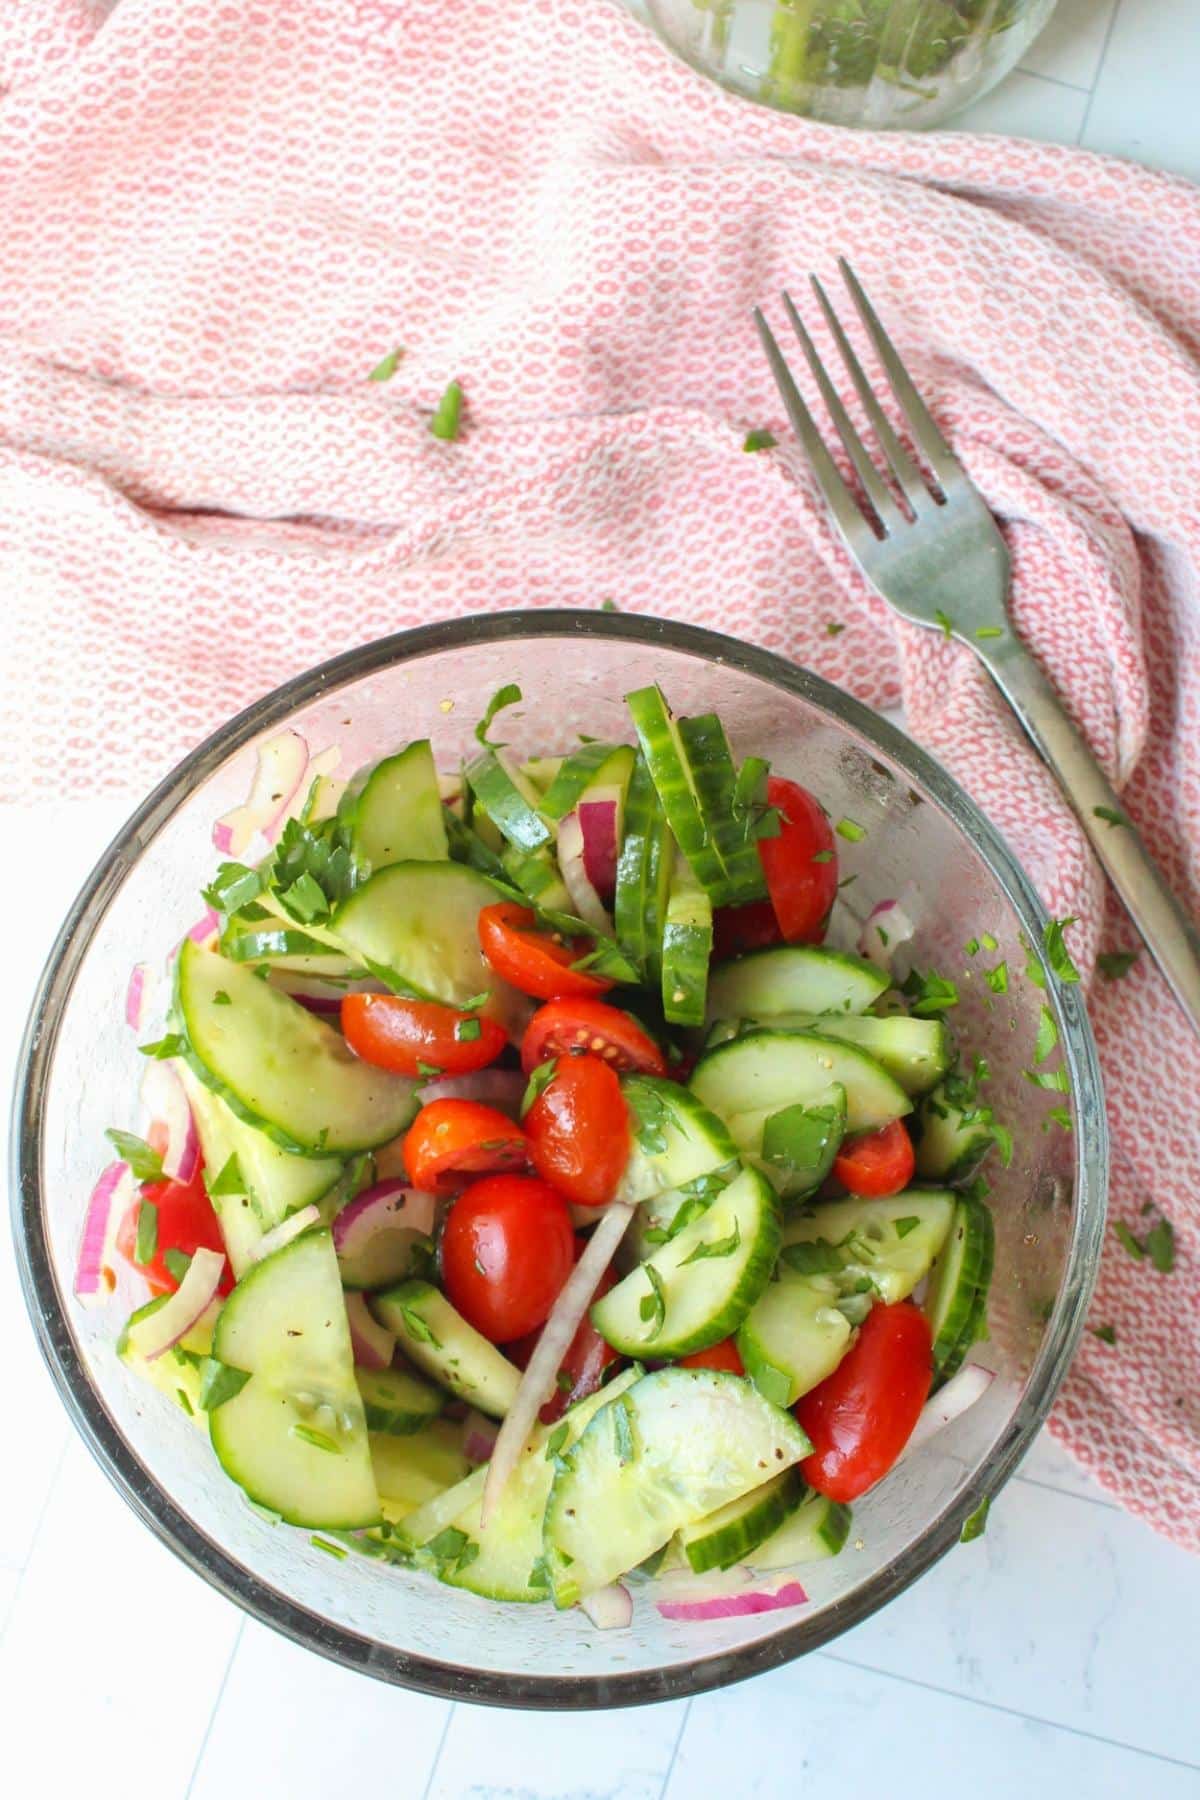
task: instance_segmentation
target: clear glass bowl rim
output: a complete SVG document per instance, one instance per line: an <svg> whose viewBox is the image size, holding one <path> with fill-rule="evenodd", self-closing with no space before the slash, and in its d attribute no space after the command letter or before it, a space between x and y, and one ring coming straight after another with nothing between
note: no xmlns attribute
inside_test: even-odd
<svg viewBox="0 0 1200 1800"><path fill-rule="evenodd" d="M68 1413L94 1458L135 1513L183 1562L258 1621L344 1666L437 1697L516 1708L593 1709L652 1703L698 1694L782 1665L821 1646L868 1617L922 1575L958 1540L963 1520L1006 1482L1047 1416L1082 1332L1101 1246L1107 1199L1108 1140L1097 1051L1079 987L1058 984L1048 998L1055 1008L1076 1117L1076 1191L1073 1226L1063 1280L1026 1388L1004 1433L961 1491L888 1568L810 1621L802 1619L730 1654L705 1657L657 1671L554 1677L478 1671L406 1653L331 1623L251 1574L194 1525L150 1475L109 1416L78 1355L41 1226L41 1113L61 1020L78 971L109 904L144 849L190 792L234 752L318 697L392 665L476 645L548 637L613 639L679 651L763 680L806 702L869 741L947 812L986 864L1032 942L1040 942L1047 915L1028 878L994 828L939 763L873 710L815 674L763 649L710 630L647 616L566 609L540 609L440 622L389 635L328 660L264 695L215 731L173 769L129 818L82 886L55 941L37 989L18 1059L12 1114L10 1206L19 1277L39 1347Z"/></svg>

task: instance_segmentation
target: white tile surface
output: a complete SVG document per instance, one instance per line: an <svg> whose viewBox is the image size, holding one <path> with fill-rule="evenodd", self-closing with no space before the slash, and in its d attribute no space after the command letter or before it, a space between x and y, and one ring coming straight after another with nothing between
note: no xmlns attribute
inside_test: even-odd
<svg viewBox="0 0 1200 1800"><path fill-rule="evenodd" d="M657 1800L663 1790L688 1709L684 1701L606 1714L563 1714L538 1717L461 1705L454 1708L427 1800L567 1800L608 1800Z"/></svg>
<svg viewBox="0 0 1200 1800"><path fill-rule="evenodd" d="M1058 6L1040 35L1027 50L1020 64L1021 69L1084 89L1091 89L1100 68L1117 0L1059 0Z"/></svg>
<svg viewBox="0 0 1200 1800"><path fill-rule="evenodd" d="M999 86L957 115L946 129L953 131L967 131L1022 136L1068 145L1076 143L1089 103L1088 92L1017 68Z"/></svg>
<svg viewBox="0 0 1200 1800"><path fill-rule="evenodd" d="M1142 161L1200 181L1200 128L1197 124L1196 104L1200 73L1200 9L1195 0L1120 0L1080 140L1086 147Z"/></svg>

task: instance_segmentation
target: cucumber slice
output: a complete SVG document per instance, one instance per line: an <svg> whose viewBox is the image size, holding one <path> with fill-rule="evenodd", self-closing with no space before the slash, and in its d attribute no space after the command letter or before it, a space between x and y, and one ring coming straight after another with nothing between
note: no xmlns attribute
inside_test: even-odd
<svg viewBox="0 0 1200 1800"><path fill-rule="evenodd" d="M849 1346L851 1326L837 1305L838 1287L828 1276L799 1277L782 1270L780 1280L771 1281L742 1324L737 1337L738 1350L749 1377L766 1399L779 1406L789 1406L835 1370Z"/></svg>
<svg viewBox="0 0 1200 1800"><path fill-rule="evenodd" d="M862 1013L888 988L888 976L865 959L814 946L784 945L752 952L712 970L709 986L709 1017L718 1018L773 1019L782 1014Z"/></svg>
<svg viewBox="0 0 1200 1800"><path fill-rule="evenodd" d="M356 1367L355 1376L362 1402L368 1430L373 1433L394 1436L406 1436L425 1429L444 1407L444 1395L409 1370L392 1367L378 1372Z"/></svg>
<svg viewBox="0 0 1200 1800"><path fill-rule="evenodd" d="M554 840L554 829L541 811L541 796L535 785L504 750L487 749L466 764L464 772L476 804L509 843L522 850L533 850Z"/></svg>
<svg viewBox="0 0 1200 1800"><path fill-rule="evenodd" d="M527 758L521 765L522 771L543 797L562 767L565 758L561 756Z"/></svg>
<svg viewBox="0 0 1200 1800"><path fill-rule="evenodd" d="M912 1098L928 1092L942 1078L950 1064L949 1031L941 1021L911 1018L903 1014L884 1017L796 1013L744 1022L739 1026L730 1021L717 1021L706 1040L706 1048L757 1027L794 1030L830 1037L856 1045L872 1056Z"/></svg>
<svg viewBox="0 0 1200 1800"><path fill-rule="evenodd" d="M545 845L531 852L509 845L501 853L501 866L505 875L538 907L568 912L573 909L573 902L554 854Z"/></svg>
<svg viewBox="0 0 1200 1800"><path fill-rule="evenodd" d="M718 1192L701 1213L593 1305L590 1316L595 1327L612 1346L630 1355L647 1355L656 1359L681 1356L711 1345L735 1331L768 1282L780 1242L779 1206L767 1181L754 1169L745 1169Z"/></svg>
<svg viewBox="0 0 1200 1800"><path fill-rule="evenodd" d="M129 1317L117 1343L118 1356L132 1372L168 1398L202 1430L207 1429L207 1418L200 1401L201 1365L209 1347L187 1338L152 1360L140 1355L132 1340L129 1328L159 1309L169 1296L161 1295L136 1309Z"/></svg>
<svg viewBox="0 0 1200 1800"><path fill-rule="evenodd" d="M398 1523L435 1497L453 1488L470 1473L470 1465L462 1450L462 1426L437 1418L416 1434L402 1437L371 1432L369 1439L371 1462L385 1520Z"/></svg>
<svg viewBox="0 0 1200 1800"><path fill-rule="evenodd" d="M212 1197L223 1224L225 1213L251 1213L260 1235L302 1208L328 1200L336 1202L334 1191L347 1168L341 1158L293 1155L260 1130L240 1119L217 1094L208 1089L184 1063L176 1064L193 1112L209 1179L212 1183L228 1166L230 1157L236 1157L244 1192ZM231 1252L236 1277L243 1272ZM248 1197L250 1209L240 1204Z"/></svg>
<svg viewBox="0 0 1200 1800"><path fill-rule="evenodd" d="M851 1508L815 1492L809 1494L776 1533L758 1547L752 1558L754 1569L767 1570L825 1559L839 1554L847 1540L852 1520Z"/></svg>
<svg viewBox="0 0 1200 1800"><path fill-rule="evenodd" d="M688 1199L703 1200L737 1171L737 1148L725 1125L686 1089L665 1079L630 1074L621 1078L622 1091L629 1107L632 1148L615 1198L638 1208L625 1245L638 1262L649 1256ZM714 1183L708 1179L720 1172L721 1179Z"/></svg>
<svg viewBox="0 0 1200 1800"><path fill-rule="evenodd" d="M544 1520L545 1551L555 1604L566 1607L641 1564L678 1530L724 1506L800 1460L812 1446L793 1418L766 1403L749 1382L728 1373L701 1369L666 1368L642 1377L623 1397L629 1432L615 1433L605 1410L596 1415L556 1471Z"/></svg>
<svg viewBox="0 0 1200 1800"><path fill-rule="evenodd" d="M437 1571L444 1582L486 1598L528 1603L548 1600L550 1588L543 1561L543 1522L558 1457L575 1443L597 1413L614 1405L641 1378L640 1368L626 1369L610 1383L568 1410L556 1426L537 1428L512 1474L495 1513L485 1531L480 1524L481 1493L471 1486L466 1505L454 1516L453 1525L468 1541L448 1559L443 1559Z"/></svg>
<svg viewBox="0 0 1200 1800"><path fill-rule="evenodd" d="M456 1397L496 1417L503 1417L513 1402L520 1380L520 1371L460 1315L440 1291L427 1282L412 1279L370 1297L369 1308L382 1324L395 1333L410 1360Z"/></svg>
<svg viewBox="0 0 1200 1800"><path fill-rule="evenodd" d="M665 1019L677 1025L700 1025L704 1022L706 989L713 936L712 905L684 855L676 848L670 882L661 943L661 988Z"/></svg>
<svg viewBox="0 0 1200 1800"><path fill-rule="evenodd" d="M630 693L626 697L646 765L673 834L706 894L719 905L725 901L728 884L725 868L714 843L686 749L681 738L679 725L670 710L660 689L655 685Z"/></svg>
<svg viewBox="0 0 1200 1800"><path fill-rule="evenodd" d="M304 931L275 924L251 926L235 914L227 923L219 941L220 953L236 962L279 969L324 978L348 978L362 972L350 958Z"/></svg>
<svg viewBox="0 0 1200 1800"><path fill-rule="evenodd" d="M623 830L618 862L614 917L617 941L645 978L657 983L661 978L661 943L673 863L673 845L662 808L644 759L639 754L634 763L626 795Z"/></svg>
<svg viewBox="0 0 1200 1800"><path fill-rule="evenodd" d="M331 1237L327 1229L306 1232L256 1266L225 1301L214 1335L214 1356L252 1376L238 1394L209 1414L210 1435L220 1464L257 1504L267 1507L289 1523L311 1527L354 1529L377 1523L382 1513L372 1471L363 1407L355 1381L351 1344Z"/></svg>
<svg viewBox="0 0 1200 1800"><path fill-rule="evenodd" d="M974 1175L994 1142L991 1109L979 1105L969 1116L948 1099L940 1086L927 1096L918 1111L915 1132L916 1172L921 1176L953 1184L967 1181Z"/></svg>
<svg viewBox="0 0 1200 1800"><path fill-rule="evenodd" d="M797 1469L792 1467L713 1513L679 1530L678 1542L692 1570L697 1573L716 1568L725 1569L748 1558L764 1541L778 1531L799 1506L808 1490Z"/></svg>
<svg viewBox="0 0 1200 1800"><path fill-rule="evenodd" d="M291 1152L324 1158L331 1152L366 1150L393 1139L408 1125L418 1108L416 1084L357 1059L338 1032L287 995L244 968L201 948L187 938L177 958L176 1001L188 1043L184 1058L195 1075L221 1097L238 1118L261 1130Z"/></svg>
<svg viewBox="0 0 1200 1800"><path fill-rule="evenodd" d="M504 1023L523 1002L494 972L479 948L478 917L481 910L503 897L488 879L458 862L397 864L377 873L340 906L334 921L338 935L371 971L398 989L458 1006L485 991L490 997L481 1010Z"/></svg>
<svg viewBox="0 0 1200 1800"><path fill-rule="evenodd" d="M986 1318L986 1300L994 1256L994 1225L988 1205L973 1197L961 1197L954 1206L951 1227L932 1270L923 1309L933 1333L933 1359L936 1385L941 1385L955 1373L978 1336Z"/></svg>
<svg viewBox="0 0 1200 1800"><path fill-rule="evenodd" d="M679 732L704 816L725 871L724 902L740 904L766 896L767 890L750 808L737 799L737 772L724 728L715 712L679 721ZM767 764L759 764L765 784Z"/></svg>
<svg viewBox="0 0 1200 1800"><path fill-rule="evenodd" d="M623 790L628 783L636 754L631 747L594 742L582 745L563 760L543 796L540 810L553 820L560 820L573 810L590 789L613 786Z"/></svg>
<svg viewBox="0 0 1200 1800"><path fill-rule="evenodd" d="M782 1198L793 1200L813 1193L828 1177L845 1133L847 1112L846 1090L840 1084L832 1084L809 1105L798 1103L780 1109L733 1115L729 1122L730 1133L743 1156L766 1175Z"/></svg>
<svg viewBox="0 0 1200 1800"><path fill-rule="evenodd" d="M449 854L438 779L429 739L424 739L356 774L342 798L338 810L340 821L350 828L352 853L372 871L408 860L446 860Z"/></svg>
<svg viewBox="0 0 1200 1800"><path fill-rule="evenodd" d="M842 1293L856 1291L859 1284L868 1281L887 1305L906 1298L927 1273L950 1235L955 1211L954 1195L943 1191L911 1189L885 1199L850 1198L814 1206L788 1221L784 1231L783 1263L794 1266L804 1253L788 1254L792 1246L821 1245L820 1253L811 1260L835 1274Z"/></svg>
<svg viewBox="0 0 1200 1800"><path fill-rule="evenodd" d="M727 1119L743 1113L774 1112L793 1104L815 1105L833 1084L842 1085L846 1094L846 1131L853 1133L873 1130L912 1111L912 1102L895 1080L872 1058L857 1047L812 1034L760 1029L704 1052L688 1083L703 1103Z"/></svg>

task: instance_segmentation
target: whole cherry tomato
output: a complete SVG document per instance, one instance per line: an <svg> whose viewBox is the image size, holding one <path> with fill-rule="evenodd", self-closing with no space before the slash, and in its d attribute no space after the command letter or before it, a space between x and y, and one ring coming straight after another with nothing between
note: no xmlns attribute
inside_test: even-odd
<svg viewBox="0 0 1200 1800"><path fill-rule="evenodd" d="M558 1057L550 1079L524 1115L523 1124L534 1169L572 1202L587 1207L605 1206L612 1201L629 1156L630 1132L627 1106L614 1070L597 1056L587 1054Z"/></svg>
<svg viewBox="0 0 1200 1800"><path fill-rule="evenodd" d="M815 798L795 782L771 775L767 784L767 800L780 814L781 827L778 836L759 839L758 847L771 901L783 938L789 942L819 942L838 890L838 865L831 825Z"/></svg>
<svg viewBox="0 0 1200 1800"><path fill-rule="evenodd" d="M544 1323L573 1266L575 1243L567 1202L547 1182L531 1177L499 1174L481 1179L463 1192L450 1209L442 1235L441 1254L446 1293L456 1309L492 1343L503 1344L533 1331Z"/></svg>
<svg viewBox="0 0 1200 1800"><path fill-rule="evenodd" d="M529 1165L528 1144L520 1127L497 1109L463 1099L435 1100L421 1109L405 1137L403 1148L404 1161L409 1180L419 1189L438 1194L452 1193L466 1184L462 1178L501 1170L523 1169Z"/></svg>
<svg viewBox="0 0 1200 1800"><path fill-rule="evenodd" d="M536 930L534 911L512 902L502 902L483 908L478 917L478 936L483 953L497 974L521 991L536 998L549 1000L562 996L597 996L612 987L611 981L571 966L583 954L574 944L548 932Z"/></svg>
<svg viewBox="0 0 1200 1800"><path fill-rule="evenodd" d="M889 1306L875 1305L866 1317L856 1341L832 1374L802 1397L792 1410L813 1443L812 1453L799 1464L802 1476L813 1488L837 1502L852 1502L881 1479L895 1463L914 1428L932 1383L932 1337L928 1321L913 1303L905 1301Z"/></svg>
<svg viewBox="0 0 1200 1800"><path fill-rule="evenodd" d="M487 1066L501 1053L507 1042L505 1031L491 1019L438 1003L388 994L352 993L343 997L340 1012L342 1032L355 1054L377 1066L410 1077L429 1076L431 1071L454 1074L469 1073Z"/></svg>
<svg viewBox="0 0 1200 1800"><path fill-rule="evenodd" d="M844 1141L833 1163L833 1175L852 1193L866 1197L887 1197L902 1191L912 1179L916 1162L912 1142L903 1120L897 1119L878 1130L856 1136Z"/></svg>

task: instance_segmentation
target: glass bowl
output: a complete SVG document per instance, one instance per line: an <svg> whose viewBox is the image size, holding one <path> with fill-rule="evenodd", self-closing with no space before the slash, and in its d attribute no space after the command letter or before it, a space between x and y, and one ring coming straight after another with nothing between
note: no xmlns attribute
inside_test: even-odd
<svg viewBox="0 0 1200 1800"><path fill-rule="evenodd" d="M651 20L669 45L700 72L747 97L830 123L846 126L919 128L937 125L993 87L1012 68L1049 19L1057 0L646 0Z"/></svg>
<svg viewBox="0 0 1200 1800"><path fill-rule="evenodd" d="M1021 937L1039 944L1046 915L1004 842L938 765L871 711L810 673L760 650L703 630L634 616L552 610L453 622L402 633L334 659L263 698L190 754L132 816L82 889L55 944L29 1023L15 1102L13 1220L21 1282L42 1349L69 1413L98 1461L136 1512L182 1559L254 1616L344 1665L434 1694L507 1705L591 1708L654 1701L706 1690L769 1668L826 1643L897 1595L957 1541L964 1518L1004 1482L1045 1418L1082 1328L1104 1220L1107 1143L1097 1059L1079 988L1026 982ZM201 1434L170 1402L129 1374L114 1352L121 1307L84 1308L71 1295L86 1198L104 1160L103 1129L129 1118L143 1068L121 1002L133 963L164 954L197 915L197 891L212 869L212 822L246 795L258 740L289 726L317 749L340 743L346 771L413 737L430 734L440 764L458 759L495 688L516 678L530 703L505 714L506 736L526 754L568 747L576 732L628 736L623 694L655 679L684 713L718 708L737 747L762 753L866 831L862 842L838 844L847 887L836 928L849 937L877 900L899 895L917 923L913 960L959 980L964 1042L984 1050L993 1073L988 1097L1013 1132L1016 1149L1009 1169L989 1168L998 1236L990 1337L982 1356L997 1374L983 1398L856 1505L853 1536L840 1556L799 1571L810 1600L805 1608L701 1625L666 1622L640 1585L631 1628L599 1634L578 1611L486 1603L404 1570L353 1557L338 1563L310 1545L308 1533L269 1524L222 1474ZM1043 999L1056 1014L1076 1129L1041 1129L1050 1096L1023 1080ZM1007 995L992 996L963 945L987 930L1015 973Z"/></svg>

